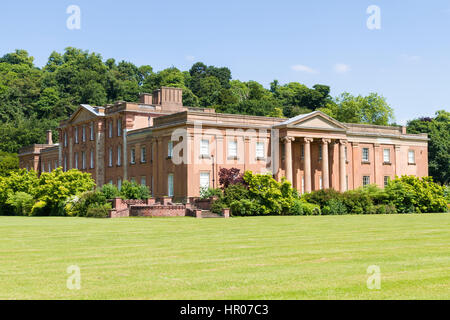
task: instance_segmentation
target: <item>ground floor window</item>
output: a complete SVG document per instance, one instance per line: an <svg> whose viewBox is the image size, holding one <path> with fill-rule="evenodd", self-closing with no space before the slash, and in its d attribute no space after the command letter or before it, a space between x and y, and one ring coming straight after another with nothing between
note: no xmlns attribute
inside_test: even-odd
<svg viewBox="0 0 450 320"><path fill-rule="evenodd" d="M390 177L389 176L385 176L384 179L384 186L386 187L388 185L390 181Z"/></svg>
<svg viewBox="0 0 450 320"><path fill-rule="evenodd" d="M367 186L370 185L370 176L364 176L363 179L363 186Z"/></svg>
<svg viewBox="0 0 450 320"><path fill-rule="evenodd" d="M200 189L203 190L208 189L210 186L210 173L208 172L201 172L200 175Z"/></svg>
<svg viewBox="0 0 450 320"><path fill-rule="evenodd" d="M122 179L120 178L118 178L117 182L117 186L119 190L121 189L122 185Z"/></svg>
<svg viewBox="0 0 450 320"><path fill-rule="evenodd" d="M144 176L142 177L141 178L141 184L142 186L146 186L147 182L146 184L146 177Z"/></svg>
<svg viewBox="0 0 450 320"><path fill-rule="evenodd" d="M174 176L172 173L168 175L168 195L169 197L173 197L174 195Z"/></svg>

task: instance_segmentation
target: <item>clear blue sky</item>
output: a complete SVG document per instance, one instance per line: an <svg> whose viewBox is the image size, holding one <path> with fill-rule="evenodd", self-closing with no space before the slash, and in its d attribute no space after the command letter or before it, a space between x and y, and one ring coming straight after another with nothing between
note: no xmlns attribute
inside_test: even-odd
<svg viewBox="0 0 450 320"><path fill-rule="evenodd" d="M262 0L198 0L143 1L81 0L26 1L16 0L2 3L0 10L0 56L21 47L33 55L38 66L43 66L52 50L63 52L65 47L71 46L101 53L103 57L130 61L138 65L149 64L157 71L172 66L185 70L198 60L210 65L230 67L234 79L259 81L267 87L274 78L282 83L297 81L311 86L317 83L331 85L333 97L346 90L354 94L381 93L395 110L396 120L400 123L420 115L432 115L439 109L450 110L450 4L448 0L421 1L417 0L348 0L344 1L328 0L303 1L299 0L266 1ZM81 10L81 30L69 30L66 26L67 15L66 10L69 5L78 5ZM366 12L369 5L378 5L381 10L381 30L369 30L365 24L369 16Z"/></svg>

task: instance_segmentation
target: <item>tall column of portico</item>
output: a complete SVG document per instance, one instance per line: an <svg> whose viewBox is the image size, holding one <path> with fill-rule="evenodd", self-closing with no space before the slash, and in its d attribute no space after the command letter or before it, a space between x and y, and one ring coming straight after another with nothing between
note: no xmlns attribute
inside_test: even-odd
<svg viewBox="0 0 450 320"><path fill-rule="evenodd" d="M314 140L311 138L305 138L304 141L304 163L305 189L305 193L309 193L312 191L311 172L311 144Z"/></svg>
<svg viewBox="0 0 450 320"><path fill-rule="evenodd" d="M323 189L327 190L328 189L330 188L329 167L329 153L328 146L331 142L331 139L322 139L322 175Z"/></svg>
<svg viewBox="0 0 450 320"><path fill-rule="evenodd" d="M346 179L347 175L346 164L345 149L347 144L347 140L340 140L340 191L343 192L347 191L347 186Z"/></svg>
<svg viewBox="0 0 450 320"><path fill-rule="evenodd" d="M285 166L286 174L286 178L289 182L293 183L293 173L292 154L292 142L296 139L292 137L285 137L283 140L285 144L285 161L286 165Z"/></svg>

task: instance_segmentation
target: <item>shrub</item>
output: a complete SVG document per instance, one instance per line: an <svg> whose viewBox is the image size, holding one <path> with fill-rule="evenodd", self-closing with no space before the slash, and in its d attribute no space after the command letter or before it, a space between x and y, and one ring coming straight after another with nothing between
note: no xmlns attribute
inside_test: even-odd
<svg viewBox="0 0 450 320"><path fill-rule="evenodd" d="M295 199L292 206L291 207L289 211L289 214L292 215L304 215L303 206L303 205L300 199Z"/></svg>
<svg viewBox="0 0 450 320"><path fill-rule="evenodd" d="M397 214L397 211L394 205L392 204L378 204L380 205L376 205L374 208L376 214L384 214L382 215L389 214Z"/></svg>
<svg viewBox="0 0 450 320"><path fill-rule="evenodd" d="M389 200L396 208L399 213L438 213L447 212L447 202L445 198L445 192L443 187L433 182L433 178L429 177L421 179L411 176L404 176L398 179L391 181L386 188L386 192Z"/></svg>
<svg viewBox="0 0 450 320"><path fill-rule="evenodd" d="M323 208L323 207L327 206L330 201L331 200L338 199L342 199L342 193L339 192L333 189L330 189L326 190L321 190L317 191L307 194L303 195L302 198L305 202L316 204Z"/></svg>
<svg viewBox="0 0 450 320"><path fill-rule="evenodd" d="M248 199L250 195L248 188L242 184L234 184L225 189L223 194L225 203L230 205L234 200Z"/></svg>
<svg viewBox="0 0 450 320"><path fill-rule="evenodd" d="M109 215L109 209L111 209L111 205L110 204L106 204L104 205L94 206L88 207L86 214L86 217L91 218L107 218Z"/></svg>
<svg viewBox="0 0 450 320"><path fill-rule="evenodd" d="M328 204L324 206L322 210L322 214L325 215L344 215L348 213L347 208L342 200L333 198L326 203Z"/></svg>
<svg viewBox="0 0 450 320"><path fill-rule="evenodd" d="M121 198L124 199L136 200L141 199L148 199L150 195L150 192L147 186L141 185L140 185L135 182L124 181L121 188L120 193Z"/></svg>
<svg viewBox="0 0 450 320"><path fill-rule="evenodd" d="M223 193L221 189L207 188L202 188L200 191L200 195L201 199L207 199L211 197L215 197L215 196L219 197L223 195Z"/></svg>
<svg viewBox="0 0 450 320"><path fill-rule="evenodd" d="M106 198L107 199L112 199L120 197L120 192L118 188L114 185L110 183L103 185L103 186L100 190L104 195Z"/></svg>
<svg viewBox="0 0 450 320"><path fill-rule="evenodd" d="M84 193L78 197L75 197L66 203L66 206L65 206L67 214L71 216L83 217L88 216L88 212L89 208L99 207L107 205L107 200L105 196L102 192L98 191L89 191Z"/></svg>
<svg viewBox="0 0 450 320"><path fill-rule="evenodd" d="M353 214L368 214L372 210L373 204L372 200L367 192L364 191L364 188L348 191L343 194L343 202L347 209L348 213Z"/></svg>
<svg viewBox="0 0 450 320"><path fill-rule="evenodd" d="M239 184L244 184L243 174L240 173L240 169L235 168L227 169L226 168L222 168L219 172L219 182L222 187L222 189L227 189L230 185Z"/></svg>
<svg viewBox="0 0 450 320"><path fill-rule="evenodd" d="M17 192L17 193L9 195L7 200L6 203L11 206L14 210L15 215L20 216L29 216L31 213L32 208L35 203L33 196L27 193L23 192Z"/></svg>
<svg viewBox="0 0 450 320"><path fill-rule="evenodd" d="M31 211L30 215L33 216L44 216L48 215L46 208L47 208L47 204L46 202L41 200L35 203L32 208Z"/></svg>
<svg viewBox="0 0 450 320"><path fill-rule="evenodd" d="M321 215L321 209L319 205L303 202L302 203L302 211L304 215L309 216L316 216Z"/></svg>
<svg viewBox="0 0 450 320"><path fill-rule="evenodd" d="M232 202L230 206L231 211L233 215L242 216L251 216L260 215L260 205L259 207L255 200L243 199L241 200L237 200Z"/></svg>

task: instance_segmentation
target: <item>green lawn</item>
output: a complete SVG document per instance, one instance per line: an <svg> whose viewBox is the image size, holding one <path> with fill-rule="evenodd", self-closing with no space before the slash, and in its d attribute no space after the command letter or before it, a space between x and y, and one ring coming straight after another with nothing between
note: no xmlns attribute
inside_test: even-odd
<svg viewBox="0 0 450 320"><path fill-rule="evenodd" d="M348 216L330 217L275 217L198 220L191 218L153 219L125 219L105 220L70 218L42 218L0 217L0 299L450 299L450 214L432 215ZM374 264L381 268L382 289L373 291L367 289L367 268ZM67 268L77 264L81 270L81 290L73 291L66 288Z"/></svg>

